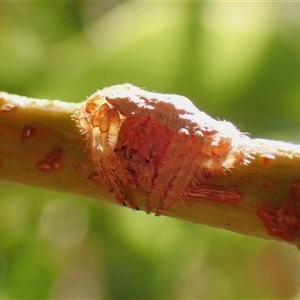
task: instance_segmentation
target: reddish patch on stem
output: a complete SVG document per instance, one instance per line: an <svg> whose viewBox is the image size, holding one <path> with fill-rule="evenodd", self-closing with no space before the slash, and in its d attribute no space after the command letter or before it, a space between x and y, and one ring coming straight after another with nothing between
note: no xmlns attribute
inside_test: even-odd
<svg viewBox="0 0 300 300"><path fill-rule="evenodd" d="M36 126L34 125L24 125L22 132L22 141L26 141L30 139L34 136L36 128Z"/></svg>
<svg viewBox="0 0 300 300"><path fill-rule="evenodd" d="M79 164L75 166L75 170L79 172L83 171L82 170L82 166Z"/></svg>
<svg viewBox="0 0 300 300"><path fill-rule="evenodd" d="M263 182L263 187L269 189L275 188L274 187L274 183L272 181L266 180Z"/></svg>
<svg viewBox="0 0 300 300"><path fill-rule="evenodd" d="M91 173L88 178L89 180L99 183L99 174L95 171Z"/></svg>
<svg viewBox="0 0 300 300"><path fill-rule="evenodd" d="M262 219L264 225L268 232L272 236L279 237L289 242L293 241L300 230L300 207L299 203L300 199L300 181L296 181L291 183L289 192L282 202L276 205L272 205L268 202L264 203L259 207L257 212L258 216Z"/></svg>
<svg viewBox="0 0 300 300"><path fill-rule="evenodd" d="M60 161L62 157L62 152L61 148L57 147L56 147L46 156L44 160L41 161L36 164L37 169L38 169L43 172L50 172L54 170L58 170L60 167L61 166Z"/></svg>
<svg viewBox="0 0 300 300"><path fill-rule="evenodd" d="M202 185L197 185L193 186L189 192L188 191L187 196L201 198L205 198L211 200L212 200L223 203L233 203L237 202L242 199L242 195L240 195L237 189L238 188L234 186L230 187L224 187L219 185L209 184L200 184Z"/></svg>
<svg viewBox="0 0 300 300"><path fill-rule="evenodd" d="M3 104L0 108L0 112L10 112L18 108L19 106L19 104L13 103L7 103Z"/></svg>
<svg viewBox="0 0 300 300"><path fill-rule="evenodd" d="M261 161L263 165L267 165L274 161L275 160L275 156L271 154L262 154L260 157Z"/></svg>

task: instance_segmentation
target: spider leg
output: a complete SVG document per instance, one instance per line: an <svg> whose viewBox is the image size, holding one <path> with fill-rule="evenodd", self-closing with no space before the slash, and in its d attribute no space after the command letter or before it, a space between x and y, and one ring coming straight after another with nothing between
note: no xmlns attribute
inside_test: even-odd
<svg viewBox="0 0 300 300"><path fill-rule="evenodd" d="M98 174L95 179L102 183L121 205L128 206L134 209L138 209L137 205L125 194L124 186L134 187L137 185L136 180L136 175L127 161L117 156L114 152L121 119L117 110L108 106L107 104L102 104L92 117L92 123L93 127L91 131L90 148L92 154L92 158Z"/></svg>
<svg viewBox="0 0 300 300"><path fill-rule="evenodd" d="M203 146L202 138L198 135L191 137L186 131L181 130L174 136L165 156L162 160L159 168L158 169L158 173L154 181L154 186L149 196L146 210L148 213L156 209L156 215L160 215L163 213L179 201L185 193L186 189L193 177L197 166L195 157L200 154L202 144Z"/></svg>
<svg viewBox="0 0 300 300"><path fill-rule="evenodd" d="M113 175L114 176L107 177L107 174L102 178L107 178L101 182L106 186L108 190L114 197L117 201L119 203L124 206L127 206L135 210L139 210L138 206L126 195L121 181L119 180L117 176ZM106 170L109 172L111 172L111 169L110 171Z"/></svg>
<svg viewBox="0 0 300 300"><path fill-rule="evenodd" d="M194 161L191 161L191 157L186 155L181 157L180 163L182 164L174 175L172 183L163 201L160 201L158 208L156 211L156 215L158 216L169 210L173 206L181 200L183 195L185 195L187 186L189 186L191 181L194 176L195 165L196 165Z"/></svg>
<svg viewBox="0 0 300 300"><path fill-rule="evenodd" d="M127 196L125 191L124 186L131 187L136 186L136 181L135 179L136 175L131 170L124 172L124 170L130 167L127 161L120 159L114 155L112 155L109 160L110 160L109 165L114 167L107 169L106 176L109 181L108 186L110 186L110 191L117 201L124 206L127 206L135 210L139 210L138 206Z"/></svg>

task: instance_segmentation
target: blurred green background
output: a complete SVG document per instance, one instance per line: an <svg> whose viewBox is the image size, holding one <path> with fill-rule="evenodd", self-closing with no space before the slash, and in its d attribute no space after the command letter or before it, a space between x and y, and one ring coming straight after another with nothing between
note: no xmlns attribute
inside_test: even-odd
<svg viewBox="0 0 300 300"><path fill-rule="evenodd" d="M128 82L152 91L182 94L193 100L199 108L213 116L231 121L252 136L299 142L300 100L300 3L190 2L74 2L70 1L52 2L5 2L0 2L0 90L33 97L80 102L98 89L114 84ZM282 299L298 299L300 295L300 257L295 247L281 243L262 240L165 217L158 218L124 208L70 195L60 194L1 182L0 188L0 299L253 299L273 298Z"/></svg>

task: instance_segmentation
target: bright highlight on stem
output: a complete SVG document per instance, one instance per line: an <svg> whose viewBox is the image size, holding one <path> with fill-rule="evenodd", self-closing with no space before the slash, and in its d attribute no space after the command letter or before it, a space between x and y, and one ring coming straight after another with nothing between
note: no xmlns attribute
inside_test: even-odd
<svg viewBox="0 0 300 300"><path fill-rule="evenodd" d="M248 139L243 145L243 153L247 154L249 163L234 165L229 171L211 172L206 167L195 179L195 185L189 189L189 195L181 200L179 204L162 212L168 216L230 230L244 234L298 244L300 228L300 146L275 141ZM80 195L114 203L118 203L107 191L103 174L96 173L99 167L94 166L89 151L86 147L86 138L83 137L71 116L79 112L86 103L79 104L35 99L0 93L0 180L25 184L42 188ZM150 191L141 184L124 184L125 181L120 180L123 190L132 207L147 211L147 201ZM129 161L125 167L130 167L131 171L144 170L139 155L137 161L132 159L137 152L120 147L120 151L112 148L114 155L121 157L123 162ZM114 148L118 144L119 132L124 124L120 121L115 129ZM155 120L155 134L160 130L169 137L169 131L165 132L165 127ZM171 149L175 156L177 148L180 154L179 144ZM238 142L239 136L232 136L232 143ZM113 168L124 168L124 164L116 164ZM123 112L124 120L130 116ZM147 164L156 159L153 155ZM138 146L144 144L134 139ZM100 127L99 119L95 124ZM105 131L104 122L101 131ZM92 120L86 119L87 125ZM224 138L229 136L224 131ZM98 154L101 161L101 151ZM226 149L222 148L223 153Z"/></svg>

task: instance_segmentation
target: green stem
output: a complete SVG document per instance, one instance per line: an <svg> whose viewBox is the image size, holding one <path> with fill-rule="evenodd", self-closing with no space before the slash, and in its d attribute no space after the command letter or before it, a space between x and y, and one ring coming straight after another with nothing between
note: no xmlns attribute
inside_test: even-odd
<svg viewBox="0 0 300 300"><path fill-rule="evenodd" d="M89 179L93 171L89 156L85 149L84 137L80 134L75 122L70 116L81 104L35 99L0 93L0 180L20 183L52 190L75 194L116 203L104 187ZM241 166L226 175L210 177L204 183L209 186L222 189L224 195L228 194L230 199L230 188L236 189L241 199L232 203L191 197L191 205L179 205L169 212L168 216L230 230L244 234L271 239L284 240L291 243L298 243L300 228L300 217L298 206L300 199L300 156L300 146L281 142L250 139L247 151L253 158L250 164ZM128 191L142 209L145 209L146 195L141 191Z"/></svg>

